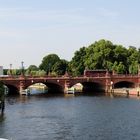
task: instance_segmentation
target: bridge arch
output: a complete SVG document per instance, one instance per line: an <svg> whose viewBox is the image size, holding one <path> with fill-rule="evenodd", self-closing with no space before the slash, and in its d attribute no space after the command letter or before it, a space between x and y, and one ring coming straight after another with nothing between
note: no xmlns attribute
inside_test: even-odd
<svg viewBox="0 0 140 140"><path fill-rule="evenodd" d="M105 91L105 87L100 83L96 82L90 82L84 81L86 82L74 83L70 86L72 87L75 86L77 84L81 84L82 86L82 92L85 93L89 94L94 93L94 94L98 93L96 94L103 93Z"/></svg>
<svg viewBox="0 0 140 140"><path fill-rule="evenodd" d="M8 95L19 95L19 90L16 86L8 84L5 84L5 85L8 89Z"/></svg>
<svg viewBox="0 0 140 140"><path fill-rule="evenodd" d="M114 88L134 88L135 87L135 83L128 81L122 81L118 82L114 84Z"/></svg>
<svg viewBox="0 0 140 140"><path fill-rule="evenodd" d="M105 91L104 88L105 87L101 84L96 82L84 82L82 83L83 87L83 92L92 92L96 93Z"/></svg>
<svg viewBox="0 0 140 140"><path fill-rule="evenodd" d="M24 88L27 88L35 84L39 83L43 84L47 87L48 91L48 93L55 93L55 94L59 93L63 93L64 92L64 88L60 85L58 83L48 82L33 82L35 83L31 83L25 86L27 87Z"/></svg>
<svg viewBox="0 0 140 140"><path fill-rule="evenodd" d="M47 82L48 83L44 83L48 88L48 93L56 93L54 94L63 93L64 92L64 88L60 85L55 83Z"/></svg>

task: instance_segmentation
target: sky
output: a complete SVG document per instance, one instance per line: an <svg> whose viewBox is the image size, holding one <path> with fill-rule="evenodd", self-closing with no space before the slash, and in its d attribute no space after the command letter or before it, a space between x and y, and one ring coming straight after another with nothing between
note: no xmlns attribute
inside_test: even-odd
<svg viewBox="0 0 140 140"><path fill-rule="evenodd" d="M91 44L98 40L103 39L110 40L114 44L120 44L125 47L134 46L138 48L140 47L140 7L140 0L0 0L0 65L6 68L10 68L10 64L12 64L12 68L20 68L22 60L24 62L24 66L26 69L30 65L34 65L38 66L41 64L43 57L53 53L57 54L61 59L65 59L70 61L74 55L74 52L78 50L83 46L87 47Z"/></svg>

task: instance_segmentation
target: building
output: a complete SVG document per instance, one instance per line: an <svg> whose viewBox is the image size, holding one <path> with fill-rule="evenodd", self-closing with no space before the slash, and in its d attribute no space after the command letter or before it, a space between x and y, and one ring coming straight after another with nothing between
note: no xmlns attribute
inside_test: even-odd
<svg viewBox="0 0 140 140"><path fill-rule="evenodd" d="M0 75L3 75L3 66L0 66Z"/></svg>

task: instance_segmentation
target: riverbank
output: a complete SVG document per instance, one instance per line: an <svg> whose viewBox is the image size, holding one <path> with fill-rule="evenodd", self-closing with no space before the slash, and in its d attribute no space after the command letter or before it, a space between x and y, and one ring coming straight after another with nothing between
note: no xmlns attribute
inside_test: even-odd
<svg viewBox="0 0 140 140"><path fill-rule="evenodd" d="M116 96L126 96L124 97L133 96L140 96L140 89L138 88L120 88L116 89L110 89L112 90L108 91L109 95Z"/></svg>

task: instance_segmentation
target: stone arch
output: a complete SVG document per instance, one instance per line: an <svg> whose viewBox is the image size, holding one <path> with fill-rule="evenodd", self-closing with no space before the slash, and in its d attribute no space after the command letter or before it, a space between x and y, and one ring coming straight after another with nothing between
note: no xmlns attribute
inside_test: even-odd
<svg viewBox="0 0 140 140"><path fill-rule="evenodd" d="M46 82L38 81L36 82L27 84L25 88L27 88L32 85L37 83L41 83L47 86L48 90L48 93L63 93L64 92L64 88L58 83L54 82Z"/></svg>
<svg viewBox="0 0 140 140"><path fill-rule="evenodd" d="M43 83L48 87L48 93L55 93L56 94L65 92L64 91L64 87L63 87L60 85L56 83L49 82L45 82L47 83Z"/></svg>
<svg viewBox="0 0 140 140"><path fill-rule="evenodd" d="M83 85L83 89L82 91L83 93L92 94L90 93L98 94L106 92L105 91L105 86L102 84L98 82L89 82L86 81L82 82L77 82ZM71 86L71 87L77 84L78 83L73 83Z"/></svg>
<svg viewBox="0 0 140 140"><path fill-rule="evenodd" d="M128 81L122 81L118 82L114 84L114 88L134 88L135 87L135 83Z"/></svg>
<svg viewBox="0 0 140 140"><path fill-rule="evenodd" d="M25 89L29 89L31 95L32 94L40 94L47 93L47 87L44 83L40 82L36 82L38 83L33 83L28 86L25 87Z"/></svg>
<svg viewBox="0 0 140 140"><path fill-rule="evenodd" d="M83 87L83 92L104 92L105 90L104 86L101 84L97 82L84 82L82 83Z"/></svg>
<svg viewBox="0 0 140 140"><path fill-rule="evenodd" d="M19 95L19 90L16 86L8 84L5 84L5 85L8 89L8 95Z"/></svg>

